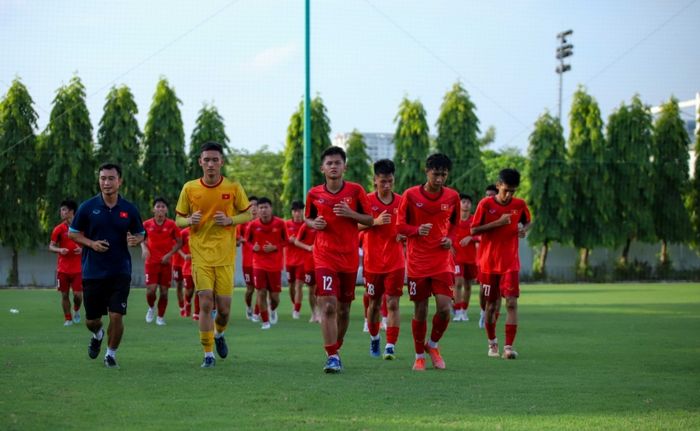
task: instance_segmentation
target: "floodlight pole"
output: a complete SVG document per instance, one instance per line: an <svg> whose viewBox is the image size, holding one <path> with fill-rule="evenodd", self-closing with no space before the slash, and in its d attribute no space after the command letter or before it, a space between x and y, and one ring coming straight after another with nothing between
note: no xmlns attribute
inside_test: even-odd
<svg viewBox="0 0 700 431"><path fill-rule="evenodd" d="M568 41L565 39L573 34L573 30L568 30L558 33L557 37L560 41L560 43L556 50L556 57L560 62L556 69L556 72L559 76L559 86L558 109L558 118L561 125L562 121L562 103L563 81L563 74L567 71L571 70L571 64L564 64L564 58L573 55L573 45L566 42Z"/></svg>
<svg viewBox="0 0 700 431"><path fill-rule="evenodd" d="M303 155L303 193L306 194L311 187L311 111L310 88L310 0L305 0L305 87L304 110L304 121L303 136L304 140Z"/></svg>

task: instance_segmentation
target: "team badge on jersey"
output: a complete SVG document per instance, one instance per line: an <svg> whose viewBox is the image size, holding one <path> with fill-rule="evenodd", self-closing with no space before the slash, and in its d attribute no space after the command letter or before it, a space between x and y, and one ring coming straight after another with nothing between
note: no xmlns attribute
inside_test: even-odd
<svg viewBox="0 0 700 431"><path fill-rule="evenodd" d="M419 208L421 208L423 205L423 203L421 202L416 202L416 206Z"/></svg>
<svg viewBox="0 0 700 431"><path fill-rule="evenodd" d="M446 211L449 210L449 204L441 204L441 209L442 211Z"/></svg>
<svg viewBox="0 0 700 431"><path fill-rule="evenodd" d="M128 218L128 212L124 211L121 211L119 214L120 218L124 218L124 219Z"/></svg>
<svg viewBox="0 0 700 431"><path fill-rule="evenodd" d="M226 193L224 195L223 193L221 197L223 200L227 200L230 199L230 194Z"/></svg>
<svg viewBox="0 0 700 431"><path fill-rule="evenodd" d="M344 200L349 206L352 203L353 199L352 197L345 197Z"/></svg>

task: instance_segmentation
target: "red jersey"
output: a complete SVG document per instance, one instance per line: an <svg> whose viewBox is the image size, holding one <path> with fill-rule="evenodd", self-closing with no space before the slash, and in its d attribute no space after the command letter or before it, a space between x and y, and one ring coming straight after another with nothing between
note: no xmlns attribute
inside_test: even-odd
<svg viewBox="0 0 700 431"><path fill-rule="evenodd" d="M442 247L440 243L443 238L448 237L452 238L459 219L460 201L458 193L454 190L443 186L439 192L434 194L425 191L423 185L417 185L406 190L400 203L397 221L399 232L407 236L407 243L408 277L419 278L447 272L454 273L454 265L450 250ZM419 226L427 223L432 223L432 228L427 236L418 235Z"/></svg>
<svg viewBox="0 0 700 431"><path fill-rule="evenodd" d="M181 236L183 244L180 250L183 254L190 255L190 259L185 259L177 253L176 254L181 258L179 259L183 262L182 267L182 271L183 275L192 275L192 264L191 253L189 245L190 230L189 226L181 231Z"/></svg>
<svg viewBox="0 0 700 431"><path fill-rule="evenodd" d="M154 217L145 221L143 225L146 232L146 236L145 243L150 253L149 257L145 263L148 264L160 264L164 256L171 251L177 240L181 237L180 230L173 220L166 218L162 224L158 225Z"/></svg>
<svg viewBox="0 0 700 431"><path fill-rule="evenodd" d="M465 220L460 219L455 231L453 241L453 247L455 250L455 255L454 259L456 264L472 264L476 263L477 255L477 242L480 240L478 235L472 236L471 230L471 226L473 221L473 215L471 215ZM467 236L471 236L472 238L465 248L460 245L460 241Z"/></svg>
<svg viewBox="0 0 700 431"><path fill-rule="evenodd" d="M61 223L53 229L50 240L58 247L68 249L68 253L65 255L58 254L57 267L57 272L69 274L81 273L81 254L77 254L73 251L80 246L67 236L69 225L66 223Z"/></svg>
<svg viewBox="0 0 700 431"><path fill-rule="evenodd" d="M296 239L305 244L313 246L314 245L317 231L305 224L299 229L298 235ZM305 250L295 246L294 247L299 249L303 253L304 259L304 268L309 269L314 268L313 253Z"/></svg>
<svg viewBox="0 0 700 431"><path fill-rule="evenodd" d="M398 230L396 223L400 203L402 199L400 195L393 193L389 204L384 204L379 198L377 193L373 192L368 195L372 217L377 218L383 211L391 215L391 223L385 225L373 226L363 231L364 235L363 242L364 259L363 262L365 272L375 274L389 273L405 267L403 243L397 240Z"/></svg>
<svg viewBox="0 0 700 431"><path fill-rule="evenodd" d="M524 200L513 197L510 202L504 205L497 202L495 197L488 197L481 200L477 207L472 224L472 228L485 225L497 220L504 214L511 214L511 223L480 233L481 240L480 245L480 272L488 274L503 274L508 272L521 270L518 251L519 240L518 233L518 223L527 224L531 221L530 212Z"/></svg>
<svg viewBox="0 0 700 431"><path fill-rule="evenodd" d="M237 226L237 238L244 241L241 246L242 252L242 267L253 267L253 254L252 245L245 241L247 234L248 227L251 222L246 222Z"/></svg>
<svg viewBox="0 0 700 431"><path fill-rule="evenodd" d="M269 223L263 223L260 218L250 222L247 231L246 240L251 246L251 250L257 242L261 249L253 252L253 260L252 265L254 269L259 269L272 272L277 271L281 271L283 266L283 250L288 244L288 238L285 223L281 218L273 216ZM278 247L274 252L264 252L263 246L268 243Z"/></svg>
<svg viewBox="0 0 700 431"><path fill-rule="evenodd" d="M315 269L323 268L340 272L356 272L359 264L358 247L357 222L350 218L335 215L333 211L334 206L344 201L355 211L362 214L370 214L370 205L364 189L359 184L348 181L344 181L340 190L335 193L329 192L324 184L316 186L309 190L307 196L305 217L310 218L323 217L327 224L325 228L317 232L314 248L314 257Z"/></svg>
<svg viewBox="0 0 700 431"><path fill-rule="evenodd" d="M304 250L301 249L295 246L289 246L285 251L285 261L286 267L295 266L299 266L304 264ZM305 223L301 221L297 223L292 220L285 221L287 232L288 238L296 238L300 229Z"/></svg>

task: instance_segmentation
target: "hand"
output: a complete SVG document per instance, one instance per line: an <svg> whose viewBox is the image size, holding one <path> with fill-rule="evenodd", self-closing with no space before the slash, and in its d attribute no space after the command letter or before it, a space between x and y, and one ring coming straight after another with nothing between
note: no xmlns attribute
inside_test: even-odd
<svg viewBox="0 0 700 431"><path fill-rule="evenodd" d="M432 228L432 223L427 223L419 226L418 233L421 236L428 236Z"/></svg>
<svg viewBox="0 0 700 431"><path fill-rule="evenodd" d="M465 247L471 242L472 238L471 236L467 236L463 238L460 240L459 244L461 247Z"/></svg>
<svg viewBox="0 0 700 431"><path fill-rule="evenodd" d="M521 225L519 225L518 230L518 234L519 238L525 238L527 234L527 229Z"/></svg>
<svg viewBox="0 0 700 431"><path fill-rule="evenodd" d="M333 211L337 216L346 217L351 217L355 213L354 212L345 201L341 201L333 207Z"/></svg>
<svg viewBox="0 0 700 431"><path fill-rule="evenodd" d="M391 223L391 214L387 213L385 209L378 217L374 219L373 225L377 226L389 224Z"/></svg>
<svg viewBox="0 0 700 431"><path fill-rule="evenodd" d="M405 242L407 238L406 236L401 234L397 234L396 237L396 241L399 242Z"/></svg>
<svg viewBox="0 0 700 431"><path fill-rule="evenodd" d="M128 246L133 247L137 245L141 242L141 238L132 234L129 232L127 232L127 242Z"/></svg>
<svg viewBox="0 0 700 431"><path fill-rule="evenodd" d="M218 211L217 211L214 216L215 224L221 226L228 226L232 224L233 224L231 218L227 216L224 212Z"/></svg>
<svg viewBox="0 0 700 431"><path fill-rule="evenodd" d="M90 243L90 248L97 252L105 252L109 250L109 244L107 240L99 240L95 241L92 241L91 245Z"/></svg>
<svg viewBox="0 0 700 431"><path fill-rule="evenodd" d="M294 244L296 239L296 237L294 236L290 236L289 239L289 243Z"/></svg>
<svg viewBox="0 0 700 431"><path fill-rule="evenodd" d="M66 248L61 248L60 247L59 252L62 255L66 255L68 253L68 249Z"/></svg>
<svg viewBox="0 0 700 431"><path fill-rule="evenodd" d="M184 255L183 259L187 261L191 260L192 258L191 254L187 254L185 255Z"/></svg>
<svg viewBox="0 0 700 431"><path fill-rule="evenodd" d="M267 241L263 247L263 251L267 253L269 253L273 252L277 250L277 247L274 245L268 242Z"/></svg>
<svg viewBox="0 0 700 431"><path fill-rule="evenodd" d="M511 223L511 214L504 214L497 220L500 226L502 226L507 225Z"/></svg>
<svg viewBox="0 0 700 431"><path fill-rule="evenodd" d="M327 223L323 217L324 216L319 216L314 219L314 220L312 224L313 228L317 230L324 230L327 225Z"/></svg>
<svg viewBox="0 0 700 431"><path fill-rule="evenodd" d="M195 211L190 217L190 225L198 225L201 220L202 215L201 211Z"/></svg>
<svg viewBox="0 0 700 431"><path fill-rule="evenodd" d="M161 260L161 264L168 264L170 262L171 254L165 254Z"/></svg>
<svg viewBox="0 0 700 431"><path fill-rule="evenodd" d="M144 246L142 249L142 257L144 260L148 260L150 257L150 250Z"/></svg>
<svg viewBox="0 0 700 431"><path fill-rule="evenodd" d="M452 246L452 240L448 237L443 237L440 242L441 247L445 249L450 249Z"/></svg>
<svg viewBox="0 0 700 431"><path fill-rule="evenodd" d="M77 255L82 253L82 247L77 247L73 249L73 253Z"/></svg>
<svg viewBox="0 0 700 431"><path fill-rule="evenodd" d="M261 248L259 244L256 242L253 246L252 250L255 252L261 251L260 250Z"/></svg>

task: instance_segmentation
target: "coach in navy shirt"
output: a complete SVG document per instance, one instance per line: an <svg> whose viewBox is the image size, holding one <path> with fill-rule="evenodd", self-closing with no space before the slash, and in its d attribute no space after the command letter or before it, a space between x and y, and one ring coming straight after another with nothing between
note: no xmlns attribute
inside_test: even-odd
<svg viewBox="0 0 700 431"><path fill-rule="evenodd" d="M122 182L120 166L107 163L98 168L100 193L80 205L69 229L69 236L76 242L83 245L82 264L83 291L87 327L93 334L88 347L89 357L93 359L98 357L104 333L101 316L109 315L108 346L104 361L107 368L118 368L116 361L116 352L123 334L123 317L126 311L131 279L131 258L128 248L136 246L143 240L145 231L138 211L134 205L121 197L118 192Z"/></svg>

